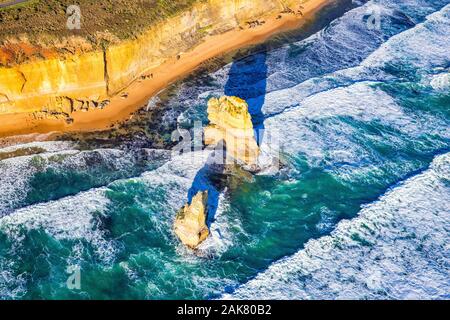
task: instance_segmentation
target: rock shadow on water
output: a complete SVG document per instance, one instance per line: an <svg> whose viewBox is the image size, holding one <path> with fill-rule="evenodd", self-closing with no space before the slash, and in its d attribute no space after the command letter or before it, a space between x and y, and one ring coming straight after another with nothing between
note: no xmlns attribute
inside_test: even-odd
<svg viewBox="0 0 450 320"><path fill-rule="evenodd" d="M262 52L237 60L233 62L228 75L228 79L225 85L224 92L226 96L236 96L244 100L248 103L256 138L258 145L262 143L264 127L264 115L262 110L265 100L267 85L268 68L266 63L267 57L267 51ZM218 153L212 154L203 168L199 170L188 193L188 203L190 204L194 196L201 191L208 191L208 227L214 220L218 206L220 190L224 188L221 182L217 181L219 175L224 173L224 168L219 168L218 164L221 159L216 158ZM224 142L216 147L216 151L225 149Z"/></svg>
<svg viewBox="0 0 450 320"><path fill-rule="evenodd" d="M198 171L188 192L188 204L191 205L194 197L200 192L208 191L207 210L207 221L206 223L209 229L211 225L215 220L216 215L219 205L219 199L220 193L224 191L225 187L225 183L223 179L224 165L221 164L226 162L224 155L225 143L221 141L216 147L207 160L204 166Z"/></svg>
<svg viewBox="0 0 450 320"><path fill-rule="evenodd" d="M253 127L255 131L255 135L258 146L262 144L264 129L264 115L262 110L265 100L267 85L268 68L266 63L267 57L267 51L261 52L233 62L228 75L228 79L224 89L225 96L235 96L245 100L248 104L249 108L249 112L252 118Z"/></svg>

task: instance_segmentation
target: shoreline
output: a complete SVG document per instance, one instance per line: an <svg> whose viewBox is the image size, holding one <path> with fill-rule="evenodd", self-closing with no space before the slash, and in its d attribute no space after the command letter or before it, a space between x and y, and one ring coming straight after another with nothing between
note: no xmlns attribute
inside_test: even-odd
<svg viewBox="0 0 450 320"><path fill-rule="evenodd" d="M304 4L303 15L295 14L281 14L271 15L264 18L265 24L258 27L241 29L237 28L222 34L207 37L205 41L179 57L172 58L156 68L150 70L145 74L153 74L153 78L136 80L118 94L111 98L110 104L103 110L96 109L85 112L72 112L73 123L69 124L63 119L34 119L33 114L25 113L0 115L0 138L6 138L21 135L29 135L25 140L33 141L33 136L45 134L49 140L54 135L49 133L97 131L105 130L120 122L127 120L133 112L145 106L149 99L157 94L173 83L187 76L209 59L228 53L243 47L260 43L276 34L295 29L301 26L320 9L331 2L328 0L314 0ZM128 93L126 98L120 97L124 92Z"/></svg>

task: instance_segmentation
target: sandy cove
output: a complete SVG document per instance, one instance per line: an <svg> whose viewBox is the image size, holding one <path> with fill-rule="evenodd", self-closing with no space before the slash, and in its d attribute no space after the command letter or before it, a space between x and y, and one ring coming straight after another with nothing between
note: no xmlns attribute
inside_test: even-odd
<svg viewBox="0 0 450 320"><path fill-rule="evenodd" d="M111 98L110 104L104 109L96 109L85 112L80 111L72 113L73 123L67 124L65 120L53 119L35 119L32 114L12 114L0 115L0 137L27 135L23 137L25 142L34 140L35 134L42 134L54 132L74 132L104 130L114 125L129 118L131 114L146 104L150 98L171 84L189 74L207 60L249 45L253 45L264 41L275 34L298 28L320 9L331 1L328 0L318 0L307 2L304 7L303 15L287 14L269 16L265 18L265 24L250 28L242 29L238 28L222 34L207 37L204 42L178 57L173 58L146 73L154 75L144 80L140 79L135 81L121 93ZM46 139L51 139L52 135L45 135ZM123 92L127 93L126 98L122 97Z"/></svg>

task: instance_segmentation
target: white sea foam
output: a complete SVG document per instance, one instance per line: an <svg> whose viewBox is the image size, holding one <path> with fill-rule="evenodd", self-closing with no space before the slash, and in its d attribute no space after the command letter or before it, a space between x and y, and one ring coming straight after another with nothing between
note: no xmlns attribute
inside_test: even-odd
<svg viewBox="0 0 450 320"><path fill-rule="evenodd" d="M106 189L95 189L58 200L31 206L20 209L0 219L0 228L15 244L15 246L20 246L23 235L22 230L43 230L50 236L60 240L71 240L82 239L91 243L94 247L99 258L106 262L111 261L114 256L115 249L112 243L105 242L101 231L95 229L93 223L93 214L103 212L106 208L109 202L105 194Z"/></svg>
<svg viewBox="0 0 450 320"><path fill-rule="evenodd" d="M241 222L237 219L231 220L229 213L230 207L224 194L221 194L219 198L219 204L218 209L215 215L215 219L210 227L210 236L199 246L199 250L204 254L209 255L217 255L223 253L233 245L233 234L235 233L230 230L231 228L235 229L237 228L242 230Z"/></svg>
<svg viewBox="0 0 450 320"><path fill-rule="evenodd" d="M286 56L289 46L270 53L268 60L273 62L268 62L276 71L267 78L267 92L262 110L267 117L299 106L310 96L336 88L350 85L356 82L369 81L377 82L395 79L391 75L381 70L388 64L399 65L406 63L416 68L420 68L424 71L436 66L446 66L450 61L450 22L449 18L450 4L438 12L432 14L422 23L408 30L393 36L378 48L372 48L371 42L375 42L373 34L367 35L356 22L348 25L348 20L356 14L356 21L361 21L361 15L365 8L360 8L350 11L342 18L335 21L326 29L299 43L301 47L318 46L323 42L327 44L327 51L336 46L344 46L348 42L347 38L349 33L356 32L356 38L367 45L361 51L373 51L360 65L356 65L346 68L346 63L341 63L341 68L329 68L330 74L326 70L318 77L307 78L299 83L293 83L288 79L282 81L280 77L285 77L290 74L289 68L293 68L289 60ZM352 39L352 48L343 49L346 55L353 55L354 44ZM434 88L443 81L446 76L434 79ZM343 34L347 35L340 41L335 39L335 37ZM261 98L249 99L250 105L255 100ZM385 6L396 6L392 4L381 3ZM334 44L331 44L324 40L331 40ZM324 50L321 54L330 54ZM285 76L276 76L281 73ZM273 78L277 79L273 84Z"/></svg>
<svg viewBox="0 0 450 320"><path fill-rule="evenodd" d="M435 90L439 92L446 93L450 92L450 71L442 73L438 74L437 74L430 77L429 82L430 86Z"/></svg>
<svg viewBox="0 0 450 320"><path fill-rule="evenodd" d="M435 66L446 66L450 61L450 22L449 18L450 12L450 5L428 17L426 21L389 39L381 47L377 49L358 66L346 69L342 69L321 77L309 79L295 86L285 86L279 90L267 94L263 110L266 115L275 114L294 107L298 107L307 97L324 91L362 81L382 81L391 80L392 76L379 69L389 64L397 65L406 62L418 68L429 69ZM435 84L441 84L446 76L445 74L434 80Z"/></svg>
<svg viewBox="0 0 450 320"><path fill-rule="evenodd" d="M46 159L51 156L57 154L63 157L76 154L79 151L73 150L68 150L55 153L44 153L37 156L32 155L6 159L0 161L0 166L2 173L0 176L0 191L1 195L0 202L0 216L4 215L21 205L21 203L25 198L30 189L29 182L30 178L38 171L38 165L44 165L44 162L32 162L37 159Z"/></svg>
<svg viewBox="0 0 450 320"><path fill-rule="evenodd" d="M341 221L331 235L307 242L304 249L292 256L276 262L254 279L243 285L230 295L224 295L223 298L252 299L423 299L449 299L450 283L448 279L450 272L450 247L448 243L450 219L450 203L444 199L450 199L450 187L448 183L450 172L450 153L435 158L430 169L408 180L389 191L377 201L363 208L358 217L351 220Z"/></svg>
<svg viewBox="0 0 450 320"><path fill-rule="evenodd" d="M443 9L428 16L426 21L414 27L391 38L363 62L362 65L369 67L383 66L392 62L403 62L416 67L429 69L435 66L447 65L450 60L450 4L443 8Z"/></svg>
<svg viewBox="0 0 450 320"><path fill-rule="evenodd" d="M110 201L106 194L108 187L102 188L94 189L54 201L33 205L16 210L0 219L0 229L19 245L22 238L21 228L32 229L41 229L54 238L60 240L74 240L81 239L91 243L94 247L99 257L106 263L111 262L115 256L118 245L112 241L105 240L103 233L94 226L93 214L104 213L109 209ZM162 207L161 216L155 218L161 220L160 227L167 231L174 218L174 214L187 200L187 191L191 186L197 172L203 167L209 156L210 151L204 151L193 154L186 154L175 157L170 161L156 170L148 172L137 178L118 180L109 186L116 186L130 182L141 183L147 185L149 194L158 188L162 188L167 192L166 203L157 203L156 198L151 205ZM71 259L77 259L76 251Z"/></svg>
<svg viewBox="0 0 450 320"><path fill-rule="evenodd" d="M3 259L0 263L0 299L6 300L19 299L26 293L26 280L23 275L14 275L12 270L11 262L6 261Z"/></svg>
<svg viewBox="0 0 450 320"><path fill-rule="evenodd" d="M199 151L181 154L176 156L173 156L171 160L156 170L155 173L166 175L173 175L177 177L182 177L186 178L190 180L194 178L197 173L206 163L211 154L211 151L205 150L203 151Z"/></svg>
<svg viewBox="0 0 450 320"><path fill-rule="evenodd" d="M265 121L266 130L280 132L281 136L280 143L282 151L292 155L300 153L304 154L311 160L320 160L327 156L335 163L358 163L371 156L373 151L354 139L358 133L354 127L340 119L347 118L357 121L367 123L375 122L396 130L411 137L417 137L426 133L439 135L446 138L450 138L450 130L443 121L428 115L417 116L406 112L386 93L380 89L374 88L368 83L357 83L347 87L338 88L316 94L306 99L297 107L274 116ZM391 144L406 143L395 136L378 137L374 136L373 139L383 139L383 142L389 142L389 137Z"/></svg>
<svg viewBox="0 0 450 320"><path fill-rule="evenodd" d="M12 237L15 233L18 227L23 226L29 229L43 229L49 234L58 239L72 239L85 237L90 229L90 222L93 212L104 210L108 202L105 196L105 189L101 189L96 189L81 193L77 195L64 198L60 200L39 204L19 209L11 214L0 219L0 228Z"/></svg>

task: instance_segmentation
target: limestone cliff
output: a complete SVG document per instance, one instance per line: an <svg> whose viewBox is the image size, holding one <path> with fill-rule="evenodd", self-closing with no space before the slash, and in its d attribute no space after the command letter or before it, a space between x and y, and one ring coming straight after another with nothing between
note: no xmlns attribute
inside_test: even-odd
<svg viewBox="0 0 450 320"><path fill-rule="evenodd" d="M208 145L216 145L221 141L225 142L227 156L230 156L234 159L246 165L252 166L256 166L260 151L256 141L251 117L249 113L247 103L243 100L237 97L232 97L224 96L219 99L215 98L211 98L208 103L208 117L210 124L205 130L205 143Z"/></svg>
<svg viewBox="0 0 450 320"><path fill-rule="evenodd" d="M62 57L57 57L31 61L10 67L0 67L0 114L25 113L34 113L38 116L67 116L74 111L105 107L111 97L129 85L141 75L197 45L203 41L206 36L220 33L245 25L249 21L272 14L276 14L291 7L296 8L303 2L296 0L208 0L199 2L185 12L156 24L136 38L109 45L104 50L85 52Z"/></svg>
<svg viewBox="0 0 450 320"><path fill-rule="evenodd" d="M209 230L206 224L207 218L207 207L206 207L208 196L208 191L203 192L198 192L193 198L190 205L186 204L178 213L174 225L174 230L176 234L182 242L184 244L190 248L195 249L209 236Z"/></svg>

